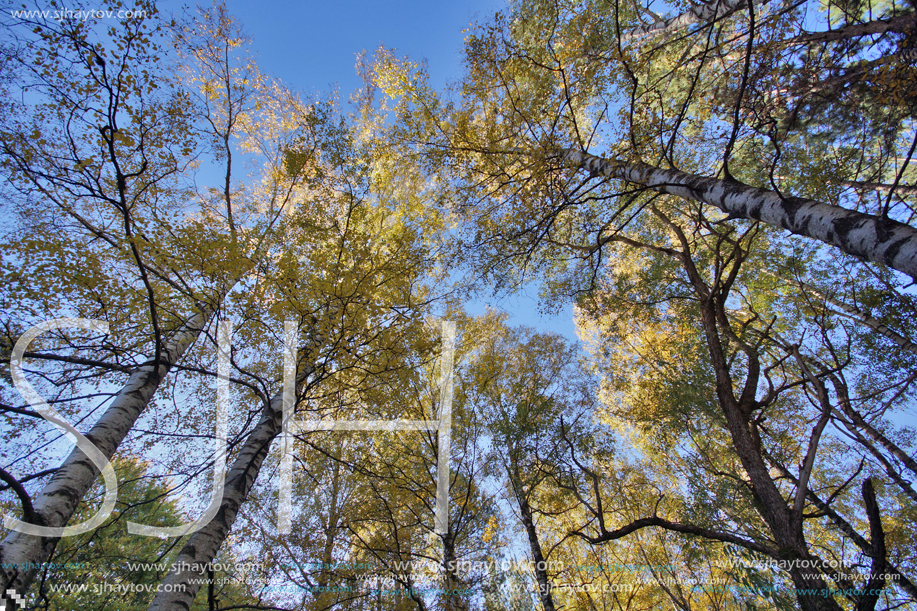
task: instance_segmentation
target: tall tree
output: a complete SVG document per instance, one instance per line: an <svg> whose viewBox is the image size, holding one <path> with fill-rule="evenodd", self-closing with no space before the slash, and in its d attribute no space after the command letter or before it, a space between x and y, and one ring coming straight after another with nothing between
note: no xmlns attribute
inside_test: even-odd
<svg viewBox="0 0 917 611"><path fill-rule="evenodd" d="M590 416L595 391L577 362L576 350L557 335L537 334L528 329L510 329L500 319L487 321L492 328L489 334L478 333L475 359L463 384L469 388L463 391L487 423L487 431L491 439L491 457L525 535L542 606L547 611L557 609L552 589L554 576L548 571L548 560L553 560L543 532L539 534L539 525L553 516L541 501L544 485L558 459L567 449L562 440L562 426Z"/></svg>
<svg viewBox="0 0 917 611"><path fill-rule="evenodd" d="M432 292L426 285L434 270L429 248L437 239L440 218L422 205L422 196L402 197L400 191L415 184L409 174L401 175L373 137L361 132L360 116L351 127L343 118L337 123L335 147L326 158L323 185L299 196L296 206L279 226L284 238L274 260L263 262L239 317L274 335L289 320L294 323L297 356L288 373L278 377L276 367L281 361L265 364L265 349L253 335L235 355L241 372L254 376L263 391L252 397L258 407L243 431L227 475L217 516L189 538L164 583L170 587L158 594L150 609L189 607L198 590L200 577L225 540L250 493L273 442L282 431L285 397L280 381L293 392L296 414L313 412L312 401L345 389L372 386L375 379L406 367L403 360ZM286 172L301 172L299 165L310 160L313 151L292 146L286 150ZM270 354L286 354L275 339L267 339ZM303 109L292 120L312 121L311 114Z"/></svg>
<svg viewBox="0 0 917 611"><path fill-rule="evenodd" d="M840 338L827 331L827 321L814 318L824 346L803 338L814 331L805 322L761 295L741 270L744 265L753 271L755 232L745 234L745 244L712 225L700 224L690 233L656 204L652 208L674 238L661 243L648 232L641 237L646 259L635 265L616 256L610 262L616 273L605 284L617 295L613 303L590 302L588 319L607 321L598 326L616 332L596 337L596 354L610 378L621 380L610 388L626 393L622 400L607 399L626 422L646 418L642 435L657 446L652 453L672 471L686 455L671 456L670 447L696 448L698 462L685 476L702 483L730 472L721 463L733 454L741 466L733 481L752 495L744 506L757 514L731 518L741 525L761 520L779 547L772 547L751 530L744 533L745 540L732 542L780 561L787 569L799 604L805 608L838 608L829 591L840 591L863 608L875 608L866 590L882 590L872 583L872 575L887 574L886 543L874 495L866 494L873 484L865 478L863 498L874 539L863 552L873 560L864 580L874 585L857 590L849 586L849 576L829 571L806 539L827 540L827 533L804 527L809 492L823 485L833 488L835 497L842 495L859 471L851 478L832 473L829 460L857 461L864 451L838 442L826 427L833 422L843 431L844 423L832 416L835 412L825 385L832 374L799 352L823 350L837 356ZM655 513L651 518L639 519L599 536L583 535L593 541L614 540L637 528L656 526L727 542L735 535L717 528L680 525ZM861 401L881 401L882 390L869 389L871 372L860 372ZM691 308L700 330L685 325L679 299ZM854 373L848 359L832 361L831 369L843 376ZM739 293L746 308L736 313L727 306L732 292ZM792 476L793 488L786 489L780 480L789 476L788 464L798 465L798 474ZM686 282L671 284L666 279L682 265ZM705 418L688 406L706 404L715 409ZM666 410L638 416L640 408L659 405ZM713 426L728 432L728 437L714 443ZM799 571L798 565L822 566L815 571ZM859 348L852 342L843 347L848 355ZM791 345L781 338L792 333L798 343ZM704 255L704 244L719 244ZM837 380L838 397L844 396L842 383ZM620 369L621 362L633 363L633 368ZM827 578L837 580L838 586L827 586ZM806 415L810 400L814 413ZM710 473L701 477L698 467ZM638 276L648 280L631 283ZM806 585L811 578L818 586Z"/></svg>
<svg viewBox="0 0 917 611"><path fill-rule="evenodd" d="M136 6L137 16L100 33L81 21L17 23L30 31L22 34L16 86L37 92L7 114L3 135L4 166L21 203L19 229L6 240L13 257L5 259L6 297L11 303L4 322L10 348L31 324L66 312L105 322L119 335L118 341L86 340L64 329L57 338L29 347L26 358L45 362L37 371L52 383L39 386L44 396L54 397L54 387L66 389L49 401L71 420L87 416L71 408L74 396L95 391L103 407L112 374L122 376L122 388L86 436L110 459L151 402L161 383L216 316L228 294L271 249L279 219L292 200L321 181L317 149L334 138L318 106L290 108L290 94L259 76L244 52L245 40L219 6L182 26L164 22L151 4ZM34 461L35 472L18 478L30 488L47 475L54 475L30 503L33 517L43 527L64 527L101 468L76 448L57 470ZM57 538L14 532L7 537L2 552L5 588L24 590L35 575L34 565L47 559ZM257 152L265 164L260 183L244 188L232 182L233 159L229 149L239 145ZM198 194L189 185L201 157L211 154L226 173L220 189ZM18 436L20 464L34 454L39 438ZM38 418L38 414L10 398L7 417ZM295 111L304 119L294 127L284 126L278 119ZM177 68L176 45L185 54L184 69ZM285 154L295 143L297 155ZM256 106L253 91L263 96Z"/></svg>
<svg viewBox="0 0 917 611"><path fill-rule="evenodd" d="M612 529L606 523L600 471L582 468L586 528L576 530L589 543L611 541L651 526L732 543L785 562L793 594L803 609L840 608L829 588L847 592L855 604L872 609L878 602L865 590L853 591L843 577L827 571L813 550L828 536L803 527L814 481L826 482L819 458L826 445L845 457L862 456L863 449L828 443L825 430L838 412L827 400L831 371L851 372L851 363L839 356L836 332L824 318L813 327L799 322L798 311L761 306L760 286L743 275L785 261L797 262L802 276L849 274L867 286L871 274L898 291L907 279L844 257L840 266L821 264L833 251L779 235L776 227L805 235L913 276L914 231L907 198L889 199L871 209L836 188L864 165L880 166L892 155L904 159L894 182L906 181L912 123L898 96L868 108L849 97L803 109L807 120L764 118L753 106L758 91L787 83L771 50L820 74L856 63L891 40L903 43L907 26L885 38L867 39L869 14L850 12L848 36L799 32L796 12L751 7L715 24L660 41L649 38L613 48L601 44L628 29L616 4L519 2L511 13L468 39L468 72L458 101L438 100L424 84L422 72L386 56L377 71L401 102L405 141L421 144L431 168L462 179L450 183L458 212L466 217L468 251L486 274L508 285L543 275L548 295L575 294L591 317L613 317L623 338L642 331L664 338L662 355L644 354L640 344L605 367L626 377L619 390L657 387L662 405L684 410L696 400L706 415L673 420L673 435L689 434L695 417L704 429L723 431L715 455L734 462L735 481L745 495L736 524L758 524L749 530L716 527L705 519L670 519L659 511ZM880 515L893 509L889 500L876 501L871 478L865 478L857 505L871 516L864 552L869 558L866 582L884 573L886 550ZM896 380L889 395L875 387L859 401L895 401L897 392L912 393L909 365L884 357ZM841 46L857 40L830 68L807 57L818 41ZM682 380L656 386L655 368L667 372L673 345L685 350L672 364L692 367ZM798 469L791 490L771 460L778 448ZM859 167L844 168L861 134L882 135L876 143L866 137ZM597 355L616 354L627 345L612 335L597 342ZM813 369L808 359L817 351L833 355L828 365ZM839 497L851 483L827 478ZM820 114L832 107L844 111L833 123ZM625 271L644 278L639 285L625 283ZM602 292L616 286L614 302L602 302ZM865 346L848 343L844 348L863 356ZM801 173L793 166L805 153L809 158ZM813 572L800 569L806 562L823 567ZM865 389L878 378L860 377ZM692 443L707 446L699 431ZM898 18L894 4L887 19ZM795 340L783 341L788 328ZM802 434L806 442L788 443Z"/></svg>
<svg viewBox="0 0 917 611"><path fill-rule="evenodd" d="M127 533L127 521L134 521L175 527L186 520L174 502L161 502L169 487L148 470L149 465L138 459L115 457L113 463L121 481L116 509L103 525L90 533L61 539L49 561L40 572L38 592L30 600L30 608L62 611L78 608L96 611L113 610L146 610L175 550L174 541L135 536ZM256 599L230 581L225 571L218 571L215 578L222 583L215 589L224 605L236 603L256 603ZM99 479L76 510L76 519L86 519L95 513L100 500L105 496L104 484Z"/></svg>
<svg viewBox="0 0 917 611"><path fill-rule="evenodd" d="M464 178L464 212L482 216L475 242L510 242L502 248L544 253L554 247L545 238L570 224L594 235L597 243L638 214L628 194L641 190L661 192L719 207L728 217L757 220L824 242L854 256L887 265L914 278L916 233L910 224L910 204L900 194L869 210L850 196L817 188L833 170L833 185L859 180L858 169L888 167L888 160L897 155L901 171L887 183L907 185L912 125L902 91L913 80L892 61L886 88L894 89L892 99L845 96L834 102L809 103L806 94L788 86L798 104L790 118L776 110L767 115L761 107L763 92L782 91L802 72L773 70L772 66L803 64L807 81L828 79L826 72L852 70L863 56L892 44L905 45L911 12L891 6L892 20L904 11L897 30L863 27L832 38L808 31L787 39L785 32L798 27L799 11L766 6L742 12L675 39L609 47L605 42L626 29L630 16L616 5L588 2L518 2L509 17L501 17L469 38L467 49L469 71L456 106L435 99L408 66L381 68L382 77L416 85L391 90L404 98L406 137L425 146L431 159ZM821 43L843 51L843 59L828 67L810 58ZM810 158L805 168L822 174L806 176L795 169L803 147ZM862 140L860 160L849 139Z"/></svg>

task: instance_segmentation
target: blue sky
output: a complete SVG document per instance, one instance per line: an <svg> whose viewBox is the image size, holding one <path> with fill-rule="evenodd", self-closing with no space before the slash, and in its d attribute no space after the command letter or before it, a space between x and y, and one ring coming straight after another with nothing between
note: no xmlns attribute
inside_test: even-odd
<svg viewBox="0 0 917 611"><path fill-rule="evenodd" d="M242 0L226 0L230 13L236 17L249 37L260 69L307 95L325 96L336 89L342 104L361 84L355 69L356 58L363 51L370 53L381 46L393 49L397 55L427 61L431 84L438 89L461 78L464 41L473 24L489 22L495 13L505 8L506 0L466 0L455 2L424 0L340 0L335 4L328 2L253 2ZM558 315L542 316L538 311L537 287L532 286L526 292L496 299L480 299L466 305L470 313L481 314L488 304L511 314L510 324L530 326L563 334L570 340L576 339L571 307L567 304ZM166 0L159 7L167 12L181 10L179 3Z"/></svg>
<svg viewBox="0 0 917 611"><path fill-rule="evenodd" d="M227 0L228 9L242 23L244 31L251 37L261 70L278 77L289 85L308 94L326 94L336 87L343 103L360 84L354 66L358 54L365 50L370 53L382 45L394 49L397 55L427 61L432 86L440 88L461 78L464 39L473 23L488 21L505 6L504 0L466 0L458 2L423 0L340 0L335 4L324 2L251 2L240 0ZM512 314L511 324L523 324L564 334L570 339L576 338L569 306L556 316L543 316L538 313L536 288L525 293L497 299L475 301L467 306L471 313L482 313L487 303Z"/></svg>
<svg viewBox="0 0 917 611"><path fill-rule="evenodd" d="M438 88L460 77L462 50L465 32L473 22L489 20L504 4L503 0L467 0L456 2L437 0L341 0L335 2L254 2L239 0L227 0L228 8L242 23L247 34L252 37L261 68L278 76L288 84L307 92L326 92L337 84L343 99L360 84L354 69L356 55L365 49L370 53L381 45L395 49L399 55L408 55L415 59L426 58L429 63L432 84Z"/></svg>

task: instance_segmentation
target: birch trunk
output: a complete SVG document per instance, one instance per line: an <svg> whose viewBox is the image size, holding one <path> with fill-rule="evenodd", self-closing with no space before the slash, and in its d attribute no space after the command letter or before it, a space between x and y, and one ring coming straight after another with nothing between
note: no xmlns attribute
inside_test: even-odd
<svg viewBox="0 0 917 611"><path fill-rule="evenodd" d="M171 336L162 348L159 366L155 367L151 360L136 369L110 406L85 436L110 460L146 407L167 374L195 341L216 311L216 305L205 305L201 312L195 314ZM34 511L44 527L64 527L72 517L78 504L100 473L93 463L78 447L74 449L34 500ZM57 543L58 538L34 536L13 530L0 545L0 567L3 577L3 592L12 589L21 594L27 590L38 571L37 566L48 561ZM218 304L223 299L221 294L214 303Z"/></svg>
<svg viewBox="0 0 917 611"><path fill-rule="evenodd" d="M898 185L882 183L845 180L839 180L837 184L859 190L871 190L883 192L889 192L893 191L899 195L908 195L912 196L917 195L917 187L904 185Z"/></svg>
<svg viewBox="0 0 917 611"><path fill-rule="evenodd" d="M462 588L463 584L459 574L455 541L455 533L453 532L450 524L449 532L442 536L443 546L443 565L445 568L444 584L446 592L444 596L444 607L445 611L467 611L468 607L463 597L456 595L450 593L451 591Z"/></svg>
<svg viewBox="0 0 917 611"><path fill-rule="evenodd" d="M633 29L627 34L622 37L622 41L643 36L648 34L677 31L696 23L710 23L722 19L747 6L746 0L718 0L711 3L694 3L689 10L679 15L666 19L660 19L649 25L639 26Z"/></svg>
<svg viewBox="0 0 917 611"><path fill-rule="evenodd" d="M689 174L678 170L667 170L639 163L615 162L580 151L568 149L561 152L562 159L573 167L587 170L593 174L637 184L653 190L713 205L734 218L757 220L837 247L849 254L886 265L917 279L917 229L896 221L850 210L818 201L795 197L782 197L775 192L746 185L738 182Z"/></svg>
<svg viewBox="0 0 917 611"><path fill-rule="evenodd" d="M539 590L538 594L544 611L555 611L555 607L552 592L552 583L549 578L546 567L546 563L534 523L532 510L527 499L521 492L517 492L517 499L519 506L521 519L525 528L534 565L534 571Z"/></svg>
<svg viewBox="0 0 917 611"><path fill-rule="evenodd" d="M246 439L225 480L220 508L211 522L192 535L174 562L160 589L149 607L149 611L173 611L177 609L189 610L200 588L206 581L207 570L225 540L257 478L263 463L269 452L272 443L282 431L283 423L284 391L274 395L262 411L260 420ZM297 377L297 387L314 372L314 365L303 366Z"/></svg>
<svg viewBox="0 0 917 611"><path fill-rule="evenodd" d="M696 3L684 13L665 19L658 19L651 24L637 26L621 37L624 41L650 34L675 32L697 23L713 23L748 7L746 0L718 0L710 3ZM906 33L914 27L915 19L914 14L907 14L887 19L879 19L820 32L809 32L780 41L779 45L785 47L796 45L818 43L890 33ZM767 0L754 2L754 6L764 4Z"/></svg>
<svg viewBox="0 0 917 611"><path fill-rule="evenodd" d="M915 475L917 475L917 462L899 447L864 419L853 407L845 384L836 377L832 375L832 381L838 394L840 406L843 412L857 428L891 453Z"/></svg>

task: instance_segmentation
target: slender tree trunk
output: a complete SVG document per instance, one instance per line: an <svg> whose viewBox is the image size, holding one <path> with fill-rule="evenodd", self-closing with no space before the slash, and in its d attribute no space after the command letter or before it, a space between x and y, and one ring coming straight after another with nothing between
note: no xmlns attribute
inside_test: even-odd
<svg viewBox="0 0 917 611"><path fill-rule="evenodd" d="M851 413L859 417L858 413L851 407L845 383L832 374L831 378L841 406L848 419L838 418L858 442L872 454L877 461L885 468L887 474L898 487L913 500L917 503L917 492L913 488L910 481L905 478L898 467L892 464L889 459L871 442L864 436L862 429L855 426ZM888 444L892 443L883 437ZM898 451L903 454L899 447Z"/></svg>
<svg viewBox="0 0 917 611"><path fill-rule="evenodd" d="M660 19L649 25L638 26L622 37L623 41L649 34L655 34L665 32L674 32L697 23L711 23L724 18L737 11L747 7L747 0L716 0L709 3L693 3L689 10L679 15L666 19Z"/></svg>
<svg viewBox="0 0 917 611"><path fill-rule="evenodd" d="M857 428L891 453L907 467L913 474L917 476L917 462L897 445L866 421L852 405L845 384L832 375L832 381L839 396L839 404L843 412Z"/></svg>
<svg viewBox="0 0 917 611"><path fill-rule="evenodd" d="M825 370L824 366L809 357L802 357L804 362L808 362L820 370L820 374L828 377L834 387L840 409L849 419L837 418L850 432L852 436L860 442L863 447L867 449L885 469L890 478L913 500L917 501L917 492L911 487L911 482L903 477L898 466L893 466L889 458L882 454L877 447L865 437L864 433L869 435L872 439L891 453L913 471L917 475L917 463L899 447L866 422L860 413L853 407L849 397L849 390L845 380ZM829 409L826 395L822 395L825 407ZM802 287L812 288L803 283L797 283ZM826 387L822 386L823 392Z"/></svg>
<svg viewBox="0 0 917 611"><path fill-rule="evenodd" d="M325 531L325 540L321 557L322 565L316 582L319 587L319 592L324 592L330 582L333 575L331 568L333 561L333 552L340 519L338 511L338 505L341 483L341 469L339 460L331 460L332 477L329 506ZM340 452L340 443L338 447Z"/></svg>
<svg viewBox="0 0 917 611"><path fill-rule="evenodd" d="M534 524L532 511L527 499L523 498L519 499L520 512L534 562L534 571L539 588L539 595L544 611L556 611L551 590L552 584L548 576L547 567Z"/></svg>
<svg viewBox="0 0 917 611"><path fill-rule="evenodd" d="M845 39L858 38L869 35L883 34L891 32L900 33L907 33L915 27L915 13L910 13L887 19L874 20L864 23L854 24L821 32L808 32L779 42L779 46L790 46L802 44L820 43Z"/></svg>
<svg viewBox="0 0 917 611"><path fill-rule="evenodd" d="M615 162L580 151L566 149L560 155L567 164L608 178L627 181L657 191L713 205L733 218L756 220L785 229L796 234L816 239L839 248L849 254L886 265L917 279L917 229L899 222L842 208L818 201L795 197L782 197L775 192L746 185L738 182L689 174L676 170L667 170L639 163Z"/></svg>
<svg viewBox="0 0 917 611"><path fill-rule="evenodd" d="M444 596L445 607L446 611L466 611L468 607L464 598L450 593L454 590L462 588L462 583L459 572L457 562L457 556L455 548L455 534L452 530L452 524L450 524L449 532L442 536L443 546L443 562L446 569L445 573L444 586L446 592Z"/></svg>
<svg viewBox="0 0 917 611"><path fill-rule="evenodd" d="M837 184L859 190L871 190L885 192L889 192L893 190L897 195L917 195L917 187L904 185L897 185L882 183L845 180L839 180Z"/></svg>
<svg viewBox="0 0 917 611"><path fill-rule="evenodd" d="M108 408L85 436L110 460L146 407L166 375L194 342L216 311L216 305L222 300L222 295L211 304L206 305L175 332L162 348L158 367L154 367L154 361L149 361L136 369ZM71 519L79 503L99 475L99 470L78 447L74 449L34 500L35 513L43 526L62 527ZM3 575L3 593L9 589L25 593L38 571L35 567L49 559L57 543L57 538L35 536L13 530L0 545L0 569Z"/></svg>
<svg viewBox="0 0 917 611"><path fill-rule="evenodd" d="M220 508L211 522L192 535L175 560L159 591L149 607L149 611L174 611L178 609L189 610L203 582L206 572L226 538L237 517L238 511L252 489L273 442L282 430L284 391L274 395L264 408L258 423L247 437L225 480ZM303 356L297 375L297 388L314 373L314 365Z"/></svg>
<svg viewBox="0 0 917 611"><path fill-rule="evenodd" d="M793 280L791 282L806 291L818 297L839 310L844 316L862 323L895 343L902 349L910 352L917 353L917 344L889 328L885 325L857 308L832 297L828 294L809 284Z"/></svg>
<svg viewBox="0 0 917 611"><path fill-rule="evenodd" d="M903 478L870 442L863 437L864 434L883 447L905 465L913 474L917 476L917 462L900 447L867 422L859 412L854 408L849 396L849 390L845 380L825 370L823 366L813 359L805 358L815 365L832 382L841 410L850 420L841 420L847 429L865 446L885 468L891 478L901 487L903 491L917 502L917 495L908 481ZM917 347L908 339L890 330L879 322L849 305L836 301L821 293L814 287L805 283L794 281L799 287L814 293L840 309L846 311L848 316L860 321L897 343L903 349L917 353Z"/></svg>
<svg viewBox="0 0 917 611"><path fill-rule="evenodd" d="M509 476L514 495L518 505L522 522L528 539L530 550L534 564L534 572L539 589L539 595L544 611L552 611L556 609L551 591L552 585L547 572L547 566L540 543L536 527L534 523L532 510L522 484L520 469L516 460L511 457L511 462L508 466ZM512 445L507 445L509 451L513 452Z"/></svg>

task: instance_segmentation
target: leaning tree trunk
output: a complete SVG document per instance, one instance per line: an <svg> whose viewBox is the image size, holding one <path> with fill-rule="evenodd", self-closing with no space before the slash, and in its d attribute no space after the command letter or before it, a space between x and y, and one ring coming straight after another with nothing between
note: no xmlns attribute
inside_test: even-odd
<svg viewBox="0 0 917 611"><path fill-rule="evenodd" d="M900 33L905 34L914 28L916 21L914 13L910 13L887 19L878 19L863 23L859 23L820 32L809 32L780 41L777 46L786 47L804 44L815 44L841 40L853 39L871 35L880 35L888 33ZM867 188L881 189L891 185L878 185L874 183L863 183L852 181L841 181L846 186L853 186ZM913 194L916 190L906 187L899 187L901 193Z"/></svg>
<svg viewBox="0 0 917 611"><path fill-rule="evenodd" d="M917 229L896 221L850 210L818 201L790 196L782 197L776 192L754 187L735 181L693 175L677 170L669 170L638 163L612 161L581 151L568 149L561 152L561 158L568 164L608 178L626 181L657 191L713 205L734 218L757 220L837 247L849 254L886 265L917 279Z"/></svg>
<svg viewBox="0 0 917 611"><path fill-rule="evenodd" d="M284 401L285 392L281 391L274 395L264 408L259 421L247 437L225 480L219 510L210 522L192 535L175 560L160 589L150 605L149 611L171 611L190 608L200 588L206 581L207 572L235 521L241 507L253 487L273 442L283 429ZM309 357L304 357L297 372L295 388L299 388L315 371L314 362Z"/></svg>
<svg viewBox="0 0 917 611"><path fill-rule="evenodd" d="M544 611L556 611L552 593L552 584L547 573L547 566L534 521L533 512L523 486L520 468L515 458L511 455L510 462L507 468L511 486L519 508L521 520L525 529L533 562L534 572L539 590L538 594ZM508 444L509 451L514 452L512 446Z"/></svg>
<svg viewBox="0 0 917 611"><path fill-rule="evenodd" d="M747 0L717 0L709 3L693 3L690 9L676 16L665 19L660 19L651 24L635 27L622 37L622 40L640 37L649 34L656 34L664 32L674 32L697 23L713 23L747 7Z"/></svg>
<svg viewBox="0 0 917 611"><path fill-rule="evenodd" d="M838 309L842 315L859 322L872 329L898 345L900 349L917 354L917 345L908 338L899 334L865 312L840 300L833 297L828 293L802 281L790 280L793 284L823 300Z"/></svg>
<svg viewBox="0 0 917 611"><path fill-rule="evenodd" d="M853 406L846 388L836 376L832 376L832 381L835 387L841 409L855 427L867 435L893 455L915 475L917 475L917 462L900 447L865 420ZM909 488L910 482L907 482Z"/></svg>
<svg viewBox="0 0 917 611"><path fill-rule="evenodd" d="M695 24L709 24L714 23L748 7L747 0L717 0L713 2L694 3L686 12L669 18L656 20L652 23L635 27L621 37L623 41L651 34L672 33ZM899 33L906 33L915 25L915 14L906 14L887 19L878 19L863 23L854 24L822 32L809 32L783 40L777 43L781 47L859 38L871 35L882 35L890 32ZM768 0L754 1L754 5L765 4Z"/></svg>
<svg viewBox="0 0 917 611"><path fill-rule="evenodd" d="M158 368L152 360L142 364L130 376L126 384L100 418L85 436L109 461L146 407L166 375L195 341L214 314L223 296L219 295L212 304L208 304L175 331L162 348ZM74 448L41 491L33 503L35 517L46 527L64 527L72 517L79 503L101 472L82 450ZM13 530L0 545L0 567L3 577L3 597L11 589L22 595L30 585L38 571L37 566L49 560L59 538L36 536Z"/></svg>

